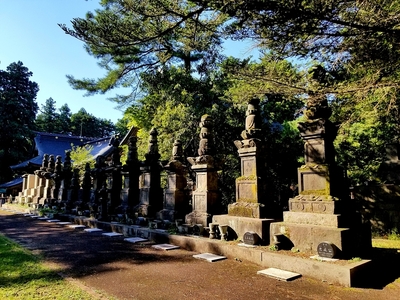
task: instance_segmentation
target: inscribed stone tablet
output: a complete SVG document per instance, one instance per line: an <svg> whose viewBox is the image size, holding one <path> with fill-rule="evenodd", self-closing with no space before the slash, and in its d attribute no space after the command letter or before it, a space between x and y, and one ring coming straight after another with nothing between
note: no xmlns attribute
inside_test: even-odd
<svg viewBox="0 0 400 300"><path fill-rule="evenodd" d="M246 244L250 245L254 245L258 244L259 240L259 236L254 232L246 232L243 237L243 242Z"/></svg>
<svg viewBox="0 0 400 300"><path fill-rule="evenodd" d="M328 242L323 242L319 244L317 248L318 255L322 257L332 258L335 256L336 252L336 248L332 243Z"/></svg>

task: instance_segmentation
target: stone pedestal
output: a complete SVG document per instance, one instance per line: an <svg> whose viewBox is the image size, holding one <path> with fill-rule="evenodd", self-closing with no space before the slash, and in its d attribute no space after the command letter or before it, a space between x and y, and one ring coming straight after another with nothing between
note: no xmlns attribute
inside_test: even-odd
<svg viewBox="0 0 400 300"><path fill-rule="evenodd" d="M38 177L40 176L35 175L36 177L36 182L35 195L32 199L32 202L35 203L39 203L39 201L43 196L44 192L45 184L46 179L44 178Z"/></svg>
<svg viewBox="0 0 400 300"><path fill-rule="evenodd" d="M156 213L157 212L162 209L162 190L160 186L160 169L158 165L140 167L142 174L140 177L140 179L139 205L135 208L135 212L139 213L140 216L142 216L154 218Z"/></svg>
<svg viewBox="0 0 400 300"><path fill-rule="evenodd" d="M217 224L223 224L229 226L228 235L228 239L233 240L238 238L242 240L246 232L253 232L257 235L259 243L262 245L266 245L269 244L270 238L270 225L275 219L270 219L262 218L264 219L249 217L241 217L229 215L215 215L212 219L212 223Z"/></svg>
<svg viewBox="0 0 400 300"><path fill-rule="evenodd" d="M185 218L185 222L192 225L199 224L203 225L205 228L211 221L211 216L217 212L218 190L218 180L217 173L213 166L208 164L201 164L197 165L193 165L192 170L196 172L196 190L192 192L192 213L188 214Z"/></svg>
<svg viewBox="0 0 400 300"><path fill-rule="evenodd" d="M175 221L175 219L183 219L187 211L188 205L185 189L187 185L187 181L184 175L173 172L168 172L168 180L167 187L164 191L164 197L163 210L158 213L157 218L162 220Z"/></svg>
<svg viewBox="0 0 400 300"><path fill-rule="evenodd" d="M48 202L51 198L51 192L53 188L54 183L52 179L44 179L45 183L44 182L43 194L42 198L39 199L39 204L47 204Z"/></svg>

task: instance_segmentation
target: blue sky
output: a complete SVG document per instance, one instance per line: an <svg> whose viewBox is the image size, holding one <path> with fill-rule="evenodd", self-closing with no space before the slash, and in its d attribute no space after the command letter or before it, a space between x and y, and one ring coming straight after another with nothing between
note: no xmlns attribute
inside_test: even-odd
<svg viewBox="0 0 400 300"><path fill-rule="evenodd" d="M123 113L115 108L115 104L106 99L115 93L84 97L85 92L72 89L67 82L66 75L72 75L78 78L100 78L105 72L97 65L97 61L84 50L83 43L66 34L59 28L58 23L65 24L70 27L70 20L77 17L84 17L86 13L100 7L97 0L0 0L0 69L5 70L10 63L21 61L33 74L31 80L39 84L40 90L37 96L39 107L50 97L54 99L58 108L67 103L73 114L83 107L88 112L99 118L108 119L115 123L118 119L122 118ZM226 44L226 52L230 55L237 57L250 56L251 43L244 43Z"/></svg>

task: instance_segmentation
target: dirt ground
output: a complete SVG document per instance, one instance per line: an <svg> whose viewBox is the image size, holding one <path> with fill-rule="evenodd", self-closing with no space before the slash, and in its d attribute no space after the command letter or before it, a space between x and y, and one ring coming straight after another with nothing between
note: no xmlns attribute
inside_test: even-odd
<svg viewBox="0 0 400 300"><path fill-rule="evenodd" d="M346 288L305 277L288 282L280 281L256 274L261 268L257 265L234 259L228 259L212 263L191 257L196 253L180 249L168 251L157 250L151 247L151 243L130 244L117 237L112 238L92 233L88 233L10 213L0 209L0 233L12 239L35 253L42 253L48 263L62 268L62 274L71 281L89 291L100 299L158 299L308 299L335 299L390 300L400 299L400 280L394 280L400 275L400 266L398 256L390 258L389 263L382 261L381 268L372 273L370 282L366 282L364 288Z"/></svg>

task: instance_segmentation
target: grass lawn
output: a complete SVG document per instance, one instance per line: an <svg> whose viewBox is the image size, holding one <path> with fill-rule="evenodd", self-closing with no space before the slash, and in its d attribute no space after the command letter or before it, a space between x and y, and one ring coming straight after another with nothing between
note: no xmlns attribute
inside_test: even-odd
<svg viewBox="0 0 400 300"><path fill-rule="evenodd" d="M34 299L55 299L59 300L64 299L97 299L95 297L64 279L57 274L58 270L53 270L45 266L39 256L34 255L29 251L1 235L0 236L0 299L21 299L25 300Z"/></svg>

